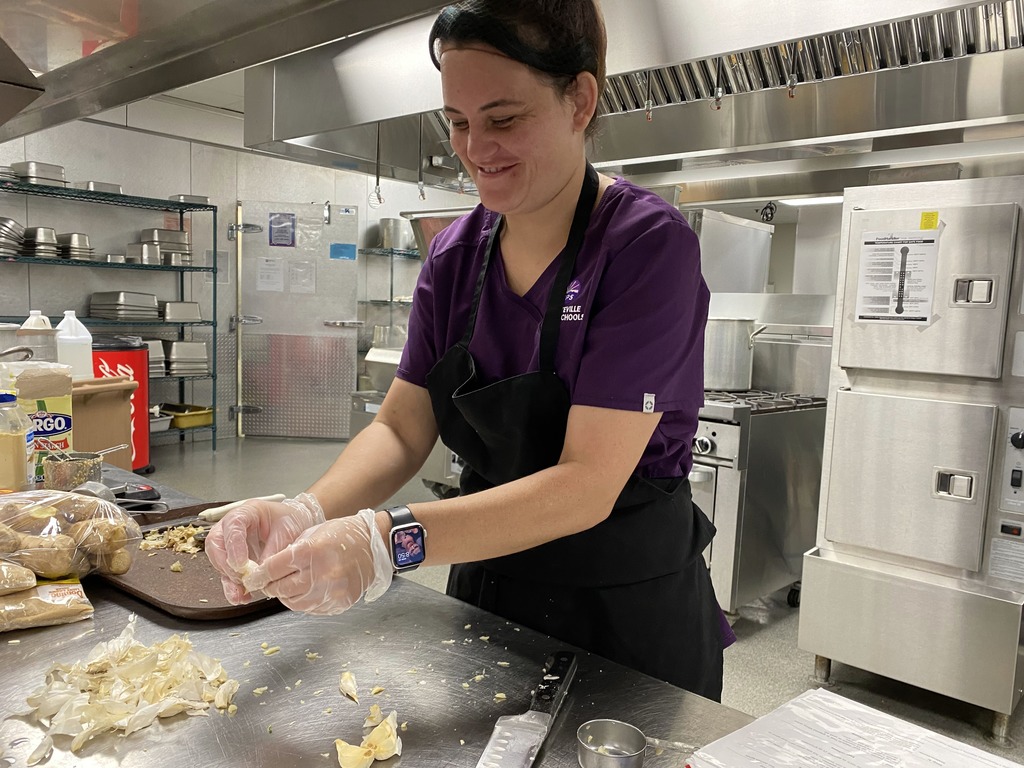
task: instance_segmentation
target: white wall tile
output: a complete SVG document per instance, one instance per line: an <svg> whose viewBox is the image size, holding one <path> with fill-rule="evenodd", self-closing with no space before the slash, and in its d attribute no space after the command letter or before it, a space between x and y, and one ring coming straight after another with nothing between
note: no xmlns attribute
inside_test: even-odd
<svg viewBox="0 0 1024 768"><path fill-rule="evenodd" d="M239 200L296 203L322 203L335 197L335 173L333 169L308 165L251 153L238 154L238 196Z"/></svg>
<svg viewBox="0 0 1024 768"><path fill-rule="evenodd" d="M90 180L121 184L126 194L158 198L163 198L189 190L189 142L80 121L48 129L26 137L26 159L65 165L67 179L72 182Z"/></svg>

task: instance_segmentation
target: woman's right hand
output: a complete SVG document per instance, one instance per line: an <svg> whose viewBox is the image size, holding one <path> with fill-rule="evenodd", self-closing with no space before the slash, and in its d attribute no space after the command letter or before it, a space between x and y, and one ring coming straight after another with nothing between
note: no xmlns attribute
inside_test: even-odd
<svg viewBox="0 0 1024 768"><path fill-rule="evenodd" d="M308 528L326 522L323 510L315 497L309 493L301 493L296 497L279 503L253 499L227 513L210 531L205 542L205 550L212 565L221 575L224 592L229 602L235 605L250 602L253 598L243 582L243 577L251 560L257 563L289 546Z"/></svg>

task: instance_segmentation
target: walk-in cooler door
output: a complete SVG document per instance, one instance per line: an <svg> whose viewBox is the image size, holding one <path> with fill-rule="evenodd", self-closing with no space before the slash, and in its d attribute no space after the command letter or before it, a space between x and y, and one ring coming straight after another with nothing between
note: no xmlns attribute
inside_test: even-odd
<svg viewBox="0 0 1024 768"><path fill-rule="evenodd" d="M980 570L997 412L996 406L839 391L835 401L835 425L828 482L825 538L830 541L900 555L975 572Z"/></svg>
<svg viewBox="0 0 1024 768"><path fill-rule="evenodd" d="M1018 204L1017 203L924 209L852 211L851 218L839 359L842 368L888 370L997 379L1001 374L1011 271L1017 231Z"/></svg>

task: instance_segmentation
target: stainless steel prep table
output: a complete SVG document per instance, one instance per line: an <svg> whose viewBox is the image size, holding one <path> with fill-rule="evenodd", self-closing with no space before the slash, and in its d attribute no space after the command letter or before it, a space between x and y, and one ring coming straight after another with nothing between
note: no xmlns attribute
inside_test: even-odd
<svg viewBox="0 0 1024 768"><path fill-rule="evenodd" d="M339 617L311 617L286 611L221 622L180 621L101 583L87 579L86 589L97 610L93 619L68 625L0 634L0 667L3 671L3 714L25 710L24 697L41 684L51 663L83 660L96 643L116 637L133 613L138 616L136 638L147 645L186 631L198 651L220 658L230 676L241 681L235 716L214 712L208 717L175 716L126 737L104 734L71 755L69 737L60 737L47 766L87 765L91 768L164 765L218 767L245 765L276 767L337 765L333 740L359 741L363 735L362 723L371 703L398 712L398 722L408 721L402 757L379 763L382 768L475 767L498 716L524 712L546 654L564 644L402 578L375 605L360 604ZM650 736L702 745L750 723L751 717L589 654L579 654L580 671L536 765L546 768L576 768L576 728L587 719L610 717L630 721ZM0 744L19 767L42 737L42 728L24 718L0 722ZM352 671L359 683L360 704L341 697L337 683L342 670ZM667 752L646 761L652 768L682 765L683 755ZM266 657L260 646L265 642L282 650ZM251 691L262 685L270 688L258 698ZM370 695L374 685L385 688L378 696ZM307 649L321 658L307 660Z"/></svg>

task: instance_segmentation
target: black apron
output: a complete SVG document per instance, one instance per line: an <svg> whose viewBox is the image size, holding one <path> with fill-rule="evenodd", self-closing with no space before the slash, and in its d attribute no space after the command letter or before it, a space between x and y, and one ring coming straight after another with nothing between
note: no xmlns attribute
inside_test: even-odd
<svg viewBox="0 0 1024 768"><path fill-rule="evenodd" d="M622 490L609 517L594 528L504 557L452 566L447 593L501 616L715 700L721 699L722 641L719 610L702 553L714 535L714 526L692 502L686 478L646 479L634 474ZM464 337L441 358L427 375L427 386L442 442L465 461L460 486L466 495L519 479L557 464L563 448L570 401L567 387L557 376L554 365L564 299L597 196L600 181L589 163L566 245L558 257L559 267L550 294L540 336L539 370L484 385L478 380L470 350L481 293L503 220L498 216L490 232Z"/></svg>

